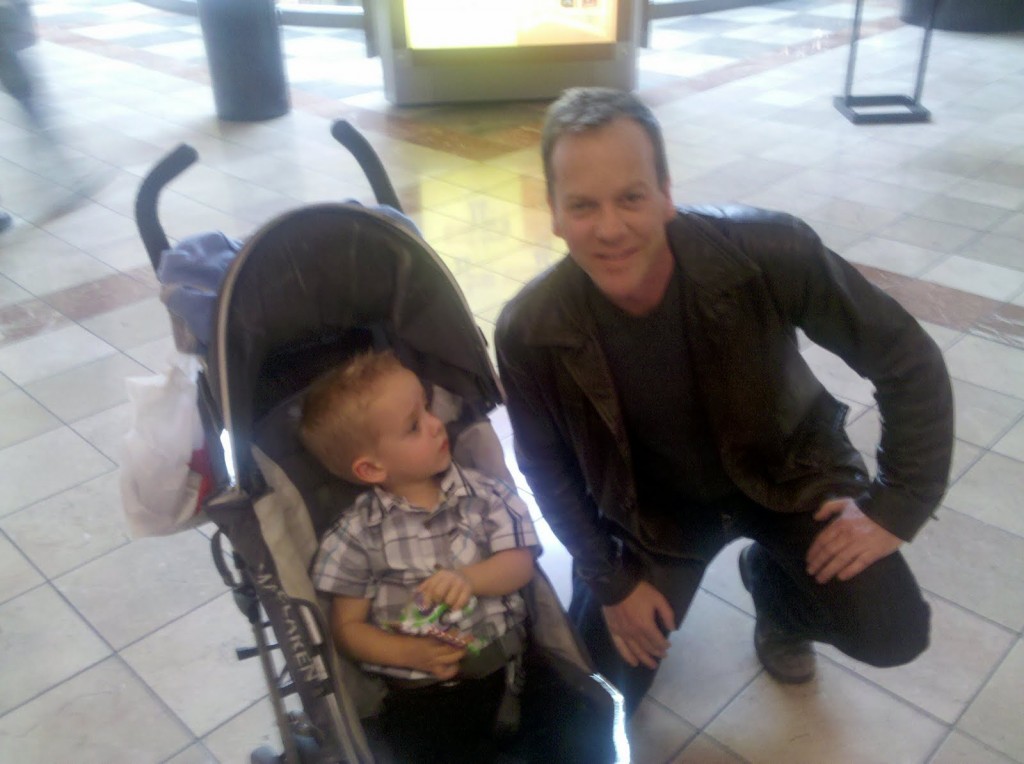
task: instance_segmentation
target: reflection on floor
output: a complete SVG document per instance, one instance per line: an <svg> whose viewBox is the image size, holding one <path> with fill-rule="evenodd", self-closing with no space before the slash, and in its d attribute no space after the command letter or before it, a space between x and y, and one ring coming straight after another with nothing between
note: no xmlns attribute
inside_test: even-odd
<svg viewBox="0 0 1024 764"><path fill-rule="evenodd" d="M351 31L284 29L294 108L288 116L263 124L220 124L215 117L196 20L121 0L42 0L36 3L42 42L31 52L46 76L75 171L106 173L111 181L66 215L48 215L74 178L64 167L44 169L11 101L0 101L0 168L4 208L15 216L15 227L0 238L0 745L0 760L33 762L238 762L275 733L258 666L235 663L233 648L248 643L247 628L210 564L204 530L129 544L118 507L119 440L129 422L123 379L164 368L170 329L131 216L139 176L162 154L183 140L197 147L202 159L164 197L165 222L173 237L216 228L240 237L281 210L317 200L370 196L353 162L328 138L329 119L345 116L361 128L382 155L407 207L456 276L487 334L501 306L528 279L561 256L561 243L550 233L536 145L543 103L392 109L384 101L378 60L365 58L361 38ZM934 610L934 645L917 663L896 670L872 671L824 647L819 679L805 687L780 687L761 673L751 647L752 607L736 575L734 545L716 561L632 730L636 762L976 763L1024 761L1021 692L1024 680L1024 523L1019 510L1024 474L1024 36L936 33L924 101L936 115L933 124L854 128L830 105L843 80L852 2L785 0L765 5L655 23L641 59L640 94L654 106L666 129L676 201L743 202L793 211L922 320L944 350L955 384L958 408L954 483L936 520L906 549ZM911 82L922 30L899 24L895 0L869 0L856 91L905 93ZM870 459L880 427L869 385L813 346L806 356L831 389L852 406L849 434ZM547 549L543 562L563 593L567 585L567 557L543 525ZM494 421L507 445L512 436L500 411Z"/></svg>

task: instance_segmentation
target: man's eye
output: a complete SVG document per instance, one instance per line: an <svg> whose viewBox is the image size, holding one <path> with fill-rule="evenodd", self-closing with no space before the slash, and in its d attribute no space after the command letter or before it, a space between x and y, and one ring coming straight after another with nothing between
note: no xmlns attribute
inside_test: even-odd
<svg viewBox="0 0 1024 764"><path fill-rule="evenodd" d="M420 423L418 419L417 420L413 422L410 428L410 432L414 433L419 431L420 427Z"/></svg>

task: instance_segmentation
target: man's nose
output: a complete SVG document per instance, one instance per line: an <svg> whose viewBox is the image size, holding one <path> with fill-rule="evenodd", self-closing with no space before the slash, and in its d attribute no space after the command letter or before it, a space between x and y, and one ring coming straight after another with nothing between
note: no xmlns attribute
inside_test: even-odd
<svg viewBox="0 0 1024 764"><path fill-rule="evenodd" d="M600 209L598 213L597 227L596 232L598 237L603 240L614 240L623 234L626 228L625 223L619 210L614 207L609 205Z"/></svg>
<svg viewBox="0 0 1024 764"><path fill-rule="evenodd" d="M439 436L444 429L444 423L435 415L428 412L428 424L430 433L434 436Z"/></svg>

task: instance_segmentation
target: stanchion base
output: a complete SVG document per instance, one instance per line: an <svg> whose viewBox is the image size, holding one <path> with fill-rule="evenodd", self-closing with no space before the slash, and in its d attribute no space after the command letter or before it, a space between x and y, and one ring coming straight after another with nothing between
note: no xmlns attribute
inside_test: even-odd
<svg viewBox="0 0 1024 764"><path fill-rule="evenodd" d="M872 96L836 96L833 101L835 108L853 124L896 124L930 122L931 112L912 98L904 95L874 95ZM893 111L874 111L860 112L856 109L860 107L902 107Z"/></svg>

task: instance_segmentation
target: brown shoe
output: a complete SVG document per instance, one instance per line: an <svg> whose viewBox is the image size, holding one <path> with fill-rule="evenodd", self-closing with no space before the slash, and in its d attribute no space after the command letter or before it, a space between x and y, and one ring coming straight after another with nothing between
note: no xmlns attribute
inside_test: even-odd
<svg viewBox="0 0 1024 764"><path fill-rule="evenodd" d="M757 656L767 673L779 682L789 684L803 684L814 678L816 669L816 657L811 640L795 638L788 634L767 615L757 610L754 634L754 645ZM739 570L744 587L751 593L753 571L750 556L755 545L751 544L741 551L739 557Z"/></svg>

